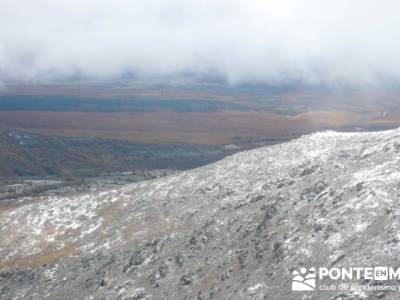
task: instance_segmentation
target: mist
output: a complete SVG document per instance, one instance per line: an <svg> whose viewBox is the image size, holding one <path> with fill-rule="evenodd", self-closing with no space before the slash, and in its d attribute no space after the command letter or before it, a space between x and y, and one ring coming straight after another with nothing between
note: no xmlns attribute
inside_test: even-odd
<svg viewBox="0 0 400 300"><path fill-rule="evenodd" d="M144 1L126 0L84 0L0 0L0 82L10 80L35 82L61 80L82 76L96 80L120 78L128 73L140 78L173 76L179 74L190 74L219 76L231 84L253 82L276 84L291 81L312 84L343 82L359 84L379 84L386 81L398 81L400 77L400 19L398 15L400 2L395 0L341 0L331 1L309 0L218 0L148 0Z"/></svg>

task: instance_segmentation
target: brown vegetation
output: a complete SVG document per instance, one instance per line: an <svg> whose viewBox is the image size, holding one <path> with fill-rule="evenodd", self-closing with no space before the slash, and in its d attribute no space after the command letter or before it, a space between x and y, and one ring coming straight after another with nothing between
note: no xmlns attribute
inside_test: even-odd
<svg viewBox="0 0 400 300"><path fill-rule="evenodd" d="M185 113L180 113L168 111L160 112L130 113L95 113L73 112L0 112L0 126L9 127L38 133L65 136L92 136L110 138L116 138L144 143L160 143L215 144L227 144L245 140L270 139L291 137L317 130L330 128L335 129L354 127L362 127L389 122L393 126L400 124L400 118L392 118L387 120L383 118L367 119L358 114L340 111L317 111L299 114L294 116L287 116L263 112L246 112L236 111Z"/></svg>
<svg viewBox="0 0 400 300"><path fill-rule="evenodd" d="M2 272L15 269L20 269L40 267L41 266L54 263L62 258L71 256L76 250L76 247L72 245L68 245L63 248L54 250L43 251L37 254L29 256L23 257L14 257L11 259L0 263L0 271Z"/></svg>

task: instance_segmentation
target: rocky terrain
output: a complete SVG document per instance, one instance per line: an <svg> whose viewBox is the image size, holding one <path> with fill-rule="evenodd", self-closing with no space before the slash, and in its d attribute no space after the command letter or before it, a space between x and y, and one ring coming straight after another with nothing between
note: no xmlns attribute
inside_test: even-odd
<svg viewBox="0 0 400 300"><path fill-rule="evenodd" d="M151 170L128 172L118 172L102 174L98 174L98 176L85 178L64 178L55 176L39 177L20 177L4 179L0 178L0 210L5 206L9 205L16 206L24 205L28 202L36 200L36 196L67 196L73 193L79 193L99 191L100 190L116 188L130 183L159 178L173 174L176 174L180 171L165 169Z"/></svg>
<svg viewBox="0 0 400 300"><path fill-rule="evenodd" d="M399 299L399 292L377 292L335 291L291 292L291 272L301 266L327 267L372 266L380 265L400 267L400 130L372 133L346 133L324 132L302 137L290 142L239 153L213 164L158 179L136 183L116 188L88 193L77 193L66 196L47 195L38 197L27 205L12 209L3 209L0 213L0 299L283 299Z"/></svg>

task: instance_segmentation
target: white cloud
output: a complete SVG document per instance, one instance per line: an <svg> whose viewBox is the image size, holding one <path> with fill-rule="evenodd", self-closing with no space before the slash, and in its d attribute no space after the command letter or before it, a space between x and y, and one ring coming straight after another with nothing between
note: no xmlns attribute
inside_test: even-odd
<svg viewBox="0 0 400 300"><path fill-rule="evenodd" d="M77 73L96 78L113 78L128 72L149 76L159 76L185 72L203 73L216 72L231 82L252 81L277 82L292 80L311 82L327 81L375 82L383 78L400 79L400 19L397 14L400 8L399 0L337 0L333 1L309 0L115 0L0 0L0 75L3 79L42 80L67 77Z"/></svg>

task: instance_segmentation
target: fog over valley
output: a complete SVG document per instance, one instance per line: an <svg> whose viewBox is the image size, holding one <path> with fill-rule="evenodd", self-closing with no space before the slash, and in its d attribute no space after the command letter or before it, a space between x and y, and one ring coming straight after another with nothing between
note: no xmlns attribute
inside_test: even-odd
<svg viewBox="0 0 400 300"><path fill-rule="evenodd" d="M400 3L395 0L376 1L372 0L332 1L304 0L256 0L250 1L214 0L156 0L140 1L118 0L111 1L101 0L80 1L76 0L1 0L0 5L0 81L5 81L44 82L88 78L95 80L106 79L117 79L127 75L137 78L145 78L193 75L219 78L231 84L248 82L265 83L276 85L289 82L297 82L311 84L332 84L338 82L366 85L376 85L385 82L397 82L400 78L400 41L398 37Z"/></svg>

